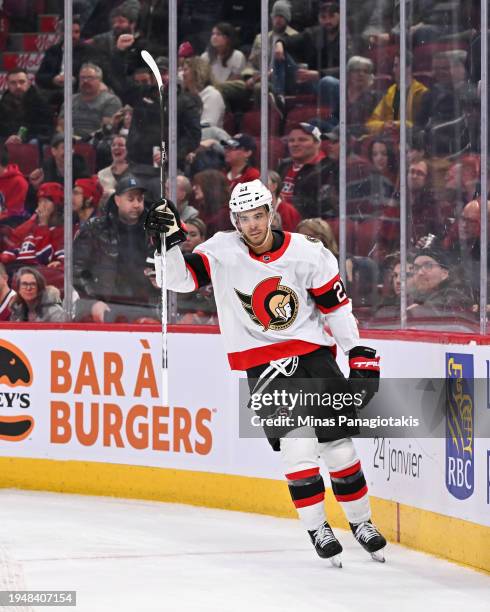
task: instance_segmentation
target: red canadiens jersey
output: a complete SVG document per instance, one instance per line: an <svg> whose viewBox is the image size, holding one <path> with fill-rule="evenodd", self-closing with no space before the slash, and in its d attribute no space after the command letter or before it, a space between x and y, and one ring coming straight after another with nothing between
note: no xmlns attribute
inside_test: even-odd
<svg viewBox="0 0 490 612"><path fill-rule="evenodd" d="M238 232L219 232L198 247L192 256L185 260L178 248L170 249L167 255L167 283L169 289L182 292L192 291L203 282L210 279L213 285L221 331L232 369L243 370L281 358L309 353L321 346L330 346L337 342L345 352L359 344L357 325L352 315L351 305L339 275L337 260L318 240L299 234L285 232L282 247L256 256L241 239ZM325 331L325 315L334 339ZM157 256L155 262L158 268L160 264Z"/></svg>
<svg viewBox="0 0 490 612"><path fill-rule="evenodd" d="M6 295L4 299L0 303L0 321L7 321L10 319L11 311L10 305L13 299L16 295L16 292L11 289Z"/></svg>

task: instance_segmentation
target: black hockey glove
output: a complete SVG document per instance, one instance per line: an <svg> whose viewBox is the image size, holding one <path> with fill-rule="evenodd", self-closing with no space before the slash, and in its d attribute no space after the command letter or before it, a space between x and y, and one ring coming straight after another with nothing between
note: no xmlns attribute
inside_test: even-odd
<svg viewBox="0 0 490 612"><path fill-rule="evenodd" d="M181 223L179 214L175 206L170 200L163 199L153 203L147 214L144 224L144 228L151 240L157 251L161 253L161 234L165 234L166 248L168 250L174 246L186 240L186 233L183 228Z"/></svg>
<svg viewBox="0 0 490 612"><path fill-rule="evenodd" d="M379 388L380 369L379 364L380 357L376 357L376 350L368 347L358 346L349 351L349 363L350 369L349 380L354 393L360 393L363 397L362 406L359 408L364 408L373 397Z"/></svg>

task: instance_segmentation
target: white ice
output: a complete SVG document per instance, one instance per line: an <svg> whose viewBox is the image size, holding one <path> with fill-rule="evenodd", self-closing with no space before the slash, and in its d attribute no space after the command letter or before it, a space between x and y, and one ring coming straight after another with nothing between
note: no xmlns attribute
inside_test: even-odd
<svg viewBox="0 0 490 612"><path fill-rule="evenodd" d="M37 610L72 610L78 612L249 612L386 611L428 610L435 612L490 610L490 576L393 544L387 545L385 565L375 562L357 544L350 533L336 530L344 548L342 569L337 569L317 556L298 521L227 511L154 502L11 490L0 490L0 546L23 571L25 588L39 590L77 590L77 607L33 608Z"/></svg>

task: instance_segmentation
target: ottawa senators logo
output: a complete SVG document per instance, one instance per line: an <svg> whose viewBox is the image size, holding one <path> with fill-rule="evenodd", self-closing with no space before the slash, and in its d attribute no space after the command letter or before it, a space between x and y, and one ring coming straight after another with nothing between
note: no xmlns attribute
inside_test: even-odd
<svg viewBox="0 0 490 612"><path fill-rule="evenodd" d="M31 385L33 380L33 373L31 364L25 354L16 346L5 340L0 340L0 385L5 385L10 388L27 387ZM5 416L0 414L0 440L12 441L14 442L22 440L28 436L34 427L34 420L32 416L28 415ZM11 392L10 396L18 396L19 394Z"/></svg>
<svg viewBox="0 0 490 612"><path fill-rule="evenodd" d="M254 289L250 296L234 289L243 307L254 323L262 327L264 331L270 330L283 330L291 326L296 318L298 310L298 298L295 292L283 285L280 285L281 277L271 277L260 282Z"/></svg>

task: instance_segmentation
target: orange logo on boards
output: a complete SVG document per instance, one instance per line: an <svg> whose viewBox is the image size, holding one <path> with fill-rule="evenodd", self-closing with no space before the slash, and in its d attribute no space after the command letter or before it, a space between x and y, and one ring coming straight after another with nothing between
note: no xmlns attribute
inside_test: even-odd
<svg viewBox="0 0 490 612"><path fill-rule="evenodd" d="M22 387L28 387L32 384L33 378L32 367L28 358L17 346L0 338L0 412L6 409L21 409L30 407L30 398L28 392L22 392ZM23 414L13 415L0 414L0 440L15 442L25 439L31 432L34 426L34 420L32 416ZM4 390L4 386L10 388Z"/></svg>
<svg viewBox="0 0 490 612"><path fill-rule="evenodd" d="M68 351L51 350L50 409L50 441L54 444L69 444L75 442L87 447L101 444L105 447L192 453L207 455L212 449L213 435L210 427L213 411L207 407L192 411L184 407L170 407L158 405L159 395L157 378L147 340L140 340L143 350L139 356L139 365L124 359L116 352L93 353L85 350L76 360ZM54 394L60 394L59 399L55 398Z"/></svg>

